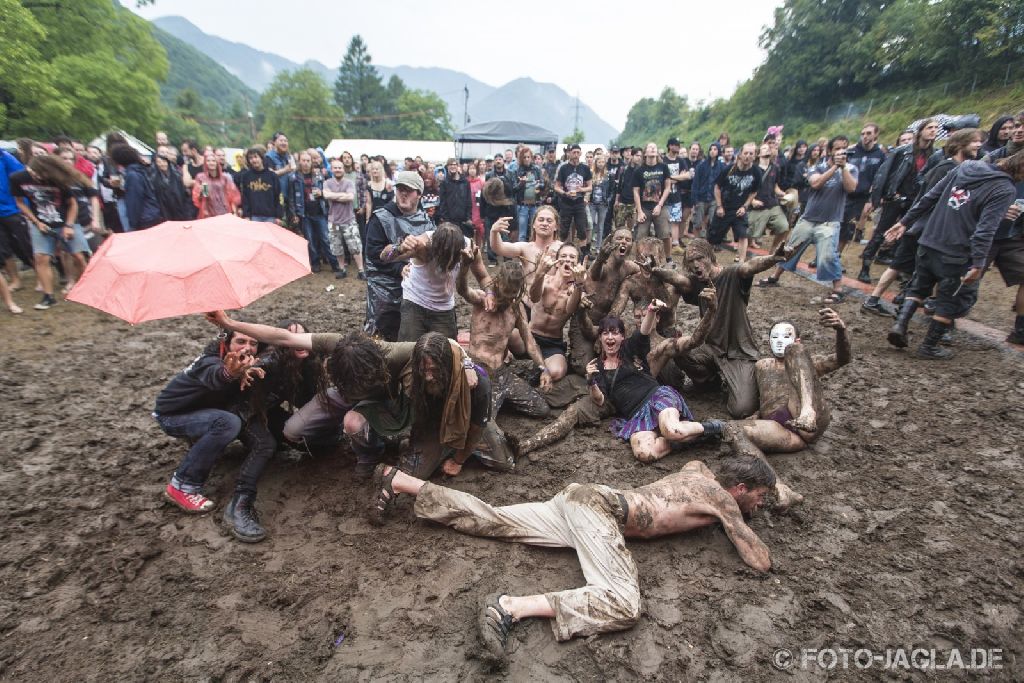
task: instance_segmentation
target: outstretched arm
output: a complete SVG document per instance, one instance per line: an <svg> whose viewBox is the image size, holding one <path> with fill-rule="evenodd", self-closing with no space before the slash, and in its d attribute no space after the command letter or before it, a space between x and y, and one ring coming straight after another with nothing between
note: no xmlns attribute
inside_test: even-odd
<svg viewBox="0 0 1024 683"><path fill-rule="evenodd" d="M663 268L655 268L650 272L653 278L673 287L681 294L691 291L694 285L690 277L679 271L661 267Z"/></svg>
<svg viewBox="0 0 1024 683"><path fill-rule="evenodd" d="M765 271L790 258L795 251L795 247L788 247L784 241L772 254L751 259L747 261L739 266L739 274L745 278L749 278L761 272Z"/></svg>
<svg viewBox="0 0 1024 683"><path fill-rule="evenodd" d="M826 308L819 311L821 326L835 328L836 338L836 351L832 354L820 356L814 356L814 367L819 377L834 371L850 362L852 358L852 350L850 340L844 323L839 316L837 312L830 308Z"/></svg>
<svg viewBox="0 0 1024 683"><path fill-rule="evenodd" d="M703 344L709 331L717 309L717 298L715 288L707 288L701 291L700 297L706 304L706 311L691 336L666 339L661 342L649 353L648 360L652 375L656 377L663 367L669 360Z"/></svg>
<svg viewBox="0 0 1024 683"><path fill-rule="evenodd" d="M485 294L480 290L469 287L468 278L470 270L469 265L473 260L472 249L463 249L461 262L462 266L459 270L456 281L456 290L459 295L471 305L483 305Z"/></svg>
<svg viewBox="0 0 1024 683"><path fill-rule="evenodd" d="M733 497L723 489L719 488L711 503L715 510L714 514L719 518L727 535L733 543L743 561L751 567L762 572L768 572L771 568L770 554L767 547L744 521L742 514Z"/></svg>
<svg viewBox="0 0 1024 683"><path fill-rule="evenodd" d="M587 311L592 306L592 302L588 295L582 293L579 303L574 314L579 325L582 336L588 341L592 342L597 340L599 335L597 326L593 324Z"/></svg>
<svg viewBox="0 0 1024 683"><path fill-rule="evenodd" d="M206 314L207 321L225 330L240 333L254 338L261 342L276 346L307 350L312 350L312 333L293 333L287 329L260 324L236 321L227 316L224 311L214 311Z"/></svg>
<svg viewBox="0 0 1024 683"><path fill-rule="evenodd" d="M551 384L551 377L547 368L542 354L532 334L529 330L529 325L526 319L522 304L518 303L513 304L516 308L515 312L516 314L515 326L518 331L525 344L527 354L541 372L540 383L540 389L545 393L550 390Z"/></svg>

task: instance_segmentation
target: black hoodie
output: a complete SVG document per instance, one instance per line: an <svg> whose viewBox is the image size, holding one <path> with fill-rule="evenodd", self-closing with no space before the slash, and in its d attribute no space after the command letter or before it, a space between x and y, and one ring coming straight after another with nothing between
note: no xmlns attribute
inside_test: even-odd
<svg viewBox="0 0 1024 683"><path fill-rule="evenodd" d="M986 161L966 161L949 173L913 205L901 221L908 229L928 213L924 226L911 232L921 234L919 244L952 257L970 261L972 267L983 268L996 231L1002 219L1015 197L1015 187L1009 175Z"/></svg>
<svg viewBox="0 0 1024 683"><path fill-rule="evenodd" d="M154 412L160 415L170 415L210 408L224 409L231 399L237 396L240 391L239 381L229 376L222 360L217 352L208 350L198 357L184 370L176 375L157 396Z"/></svg>

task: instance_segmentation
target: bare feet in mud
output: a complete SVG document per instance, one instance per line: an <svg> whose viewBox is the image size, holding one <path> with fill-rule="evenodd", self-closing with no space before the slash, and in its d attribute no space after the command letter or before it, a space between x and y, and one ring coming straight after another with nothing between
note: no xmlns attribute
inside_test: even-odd
<svg viewBox="0 0 1024 683"><path fill-rule="evenodd" d="M785 511L791 507L802 503L804 499L802 495L797 493L785 484L777 481L775 491L776 502L773 508L780 511Z"/></svg>
<svg viewBox="0 0 1024 683"><path fill-rule="evenodd" d="M786 426L800 431L813 433L817 431L817 424L816 415L813 410L808 410L807 412L803 412L795 418L787 421Z"/></svg>

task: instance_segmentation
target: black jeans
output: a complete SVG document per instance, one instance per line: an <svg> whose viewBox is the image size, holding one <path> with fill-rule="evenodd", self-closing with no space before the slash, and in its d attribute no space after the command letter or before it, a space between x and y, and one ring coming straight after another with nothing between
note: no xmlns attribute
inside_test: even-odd
<svg viewBox="0 0 1024 683"><path fill-rule="evenodd" d="M882 204L879 220L868 243L862 253L862 260L867 265L871 265L884 241L885 232L895 224L908 208L902 201L887 201Z"/></svg>
<svg viewBox="0 0 1024 683"><path fill-rule="evenodd" d="M582 200L575 204L564 203L560 211L560 240L564 242L569 239L570 229L575 222L575 235L578 240L586 239L588 231L589 225L586 206Z"/></svg>
<svg viewBox="0 0 1024 683"><path fill-rule="evenodd" d="M919 244L913 280L907 291L907 296L923 301L935 290L937 284L935 315L952 320L962 317L967 314L976 302L978 297L979 282L964 285L960 278L970 269L970 259L968 255L960 256L951 256Z"/></svg>
<svg viewBox="0 0 1024 683"><path fill-rule="evenodd" d="M255 495L257 491L257 485L260 478L276 449L277 443L268 425L261 416L254 416L245 421L239 436L240 441L248 448L248 452L240 468L236 482L235 493Z"/></svg>

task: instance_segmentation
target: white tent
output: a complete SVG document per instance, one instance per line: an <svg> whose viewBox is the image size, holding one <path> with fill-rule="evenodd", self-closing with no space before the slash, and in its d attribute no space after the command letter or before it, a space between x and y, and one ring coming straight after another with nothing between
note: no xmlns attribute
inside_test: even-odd
<svg viewBox="0 0 1024 683"><path fill-rule="evenodd" d="M451 141L380 140L368 139L333 139L324 151L328 159L340 157L343 151L349 151L357 161L362 154L370 156L383 156L390 161L401 160L407 157L420 157L425 161L442 163L455 155L455 143Z"/></svg>
<svg viewBox="0 0 1024 683"><path fill-rule="evenodd" d="M146 144L123 130L118 129L114 132L120 133L125 139L129 145L143 157L151 158L155 150ZM88 144L91 146L95 146L106 152L106 135L95 138Z"/></svg>

